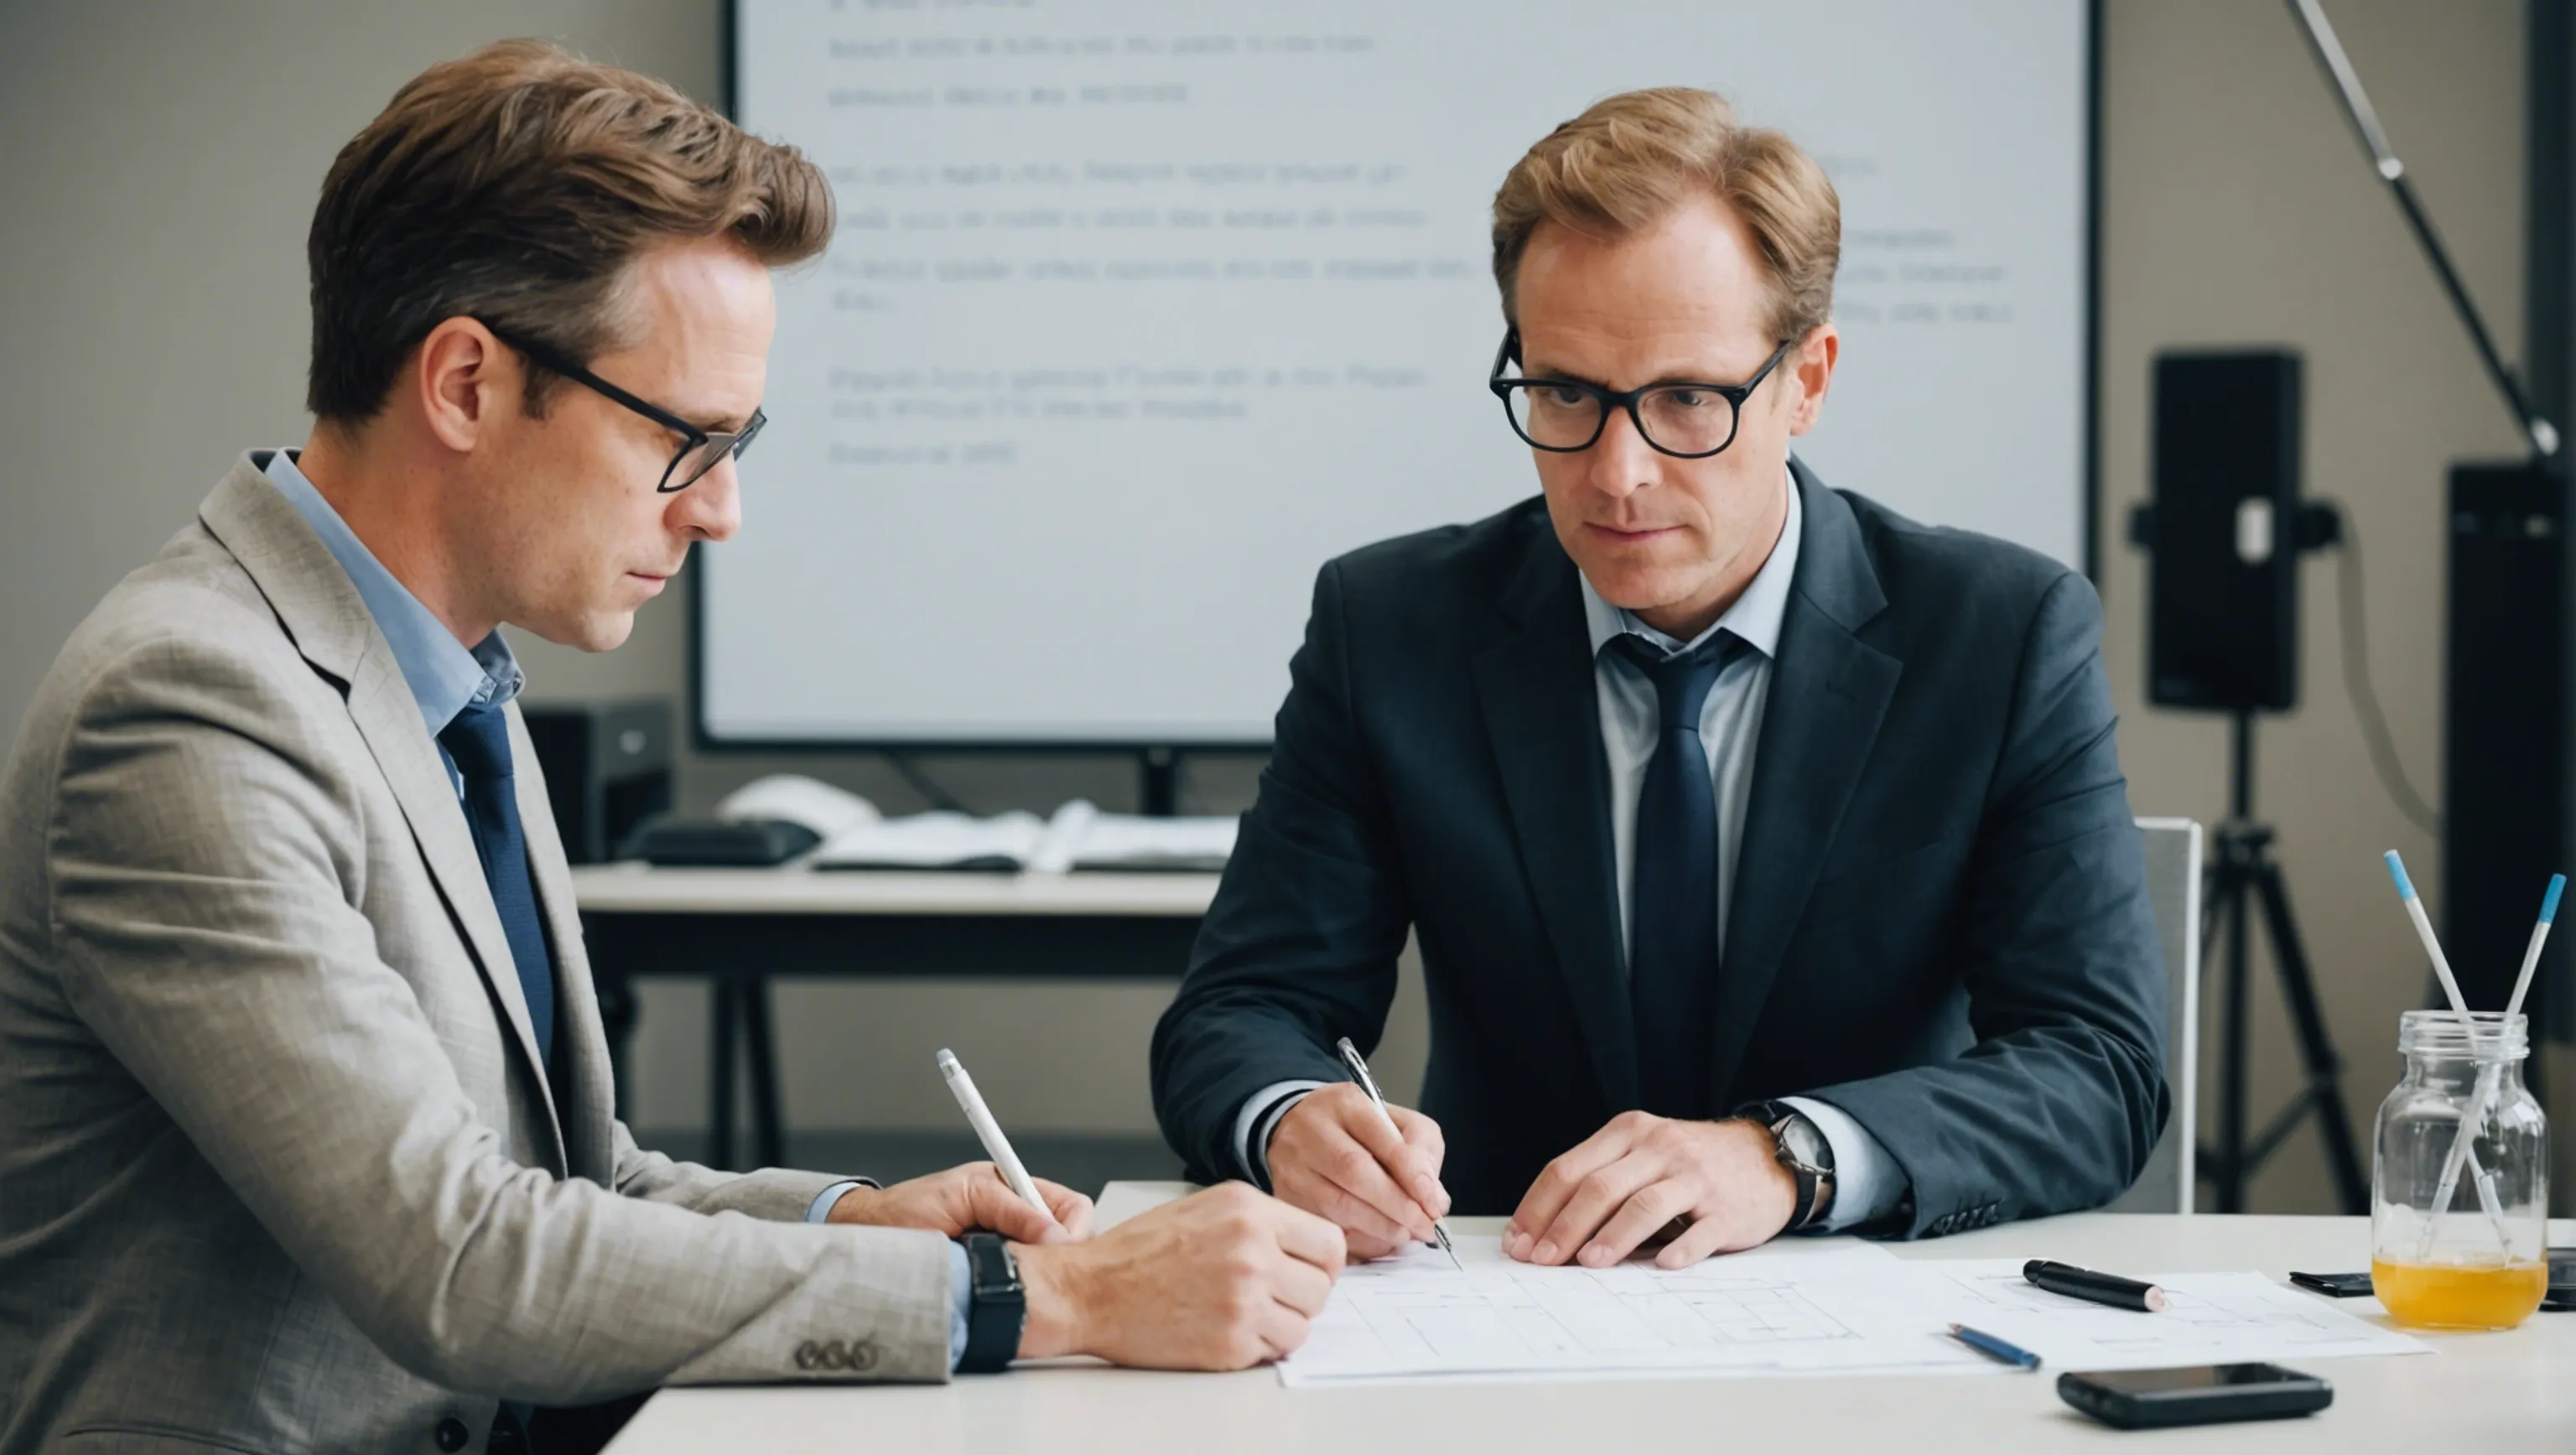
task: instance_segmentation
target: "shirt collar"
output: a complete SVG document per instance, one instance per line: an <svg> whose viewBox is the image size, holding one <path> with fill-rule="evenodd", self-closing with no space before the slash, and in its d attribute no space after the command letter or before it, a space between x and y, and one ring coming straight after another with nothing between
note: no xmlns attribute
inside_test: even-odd
<svg viewBox="0 0 2576 1455"><path fill-rule="evenodd" d="M525 678L505 640L496 629L470 650L380 562L302 472L288 449L271 452L262 468L267 479L312 528L348 576L390 648L433 738L441 732L467 707L478 703L502 705L517 697Z"/></svg>
<svg viewBox="0 0 2576 1455"><path fill-rule="evenodd" d="M1784 524L1771 554L1734 604L1714 624L1686 644L1652 627L1627 610L1608 603L1578 570L1592 652L1597 656L1605 645L1622 634L1637 634L1670 654L1696 647L1720 630L1729 631L1767 658L1775 658L1802 536L1803 508L1795 478L1784 474L1788 502Z"/></svg>

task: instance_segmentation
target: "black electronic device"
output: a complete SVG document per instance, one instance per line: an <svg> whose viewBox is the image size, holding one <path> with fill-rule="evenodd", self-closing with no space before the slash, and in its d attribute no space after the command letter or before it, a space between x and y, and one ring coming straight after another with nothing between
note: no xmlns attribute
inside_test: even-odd
<svg viewBox="0 0 2576 1455"><path fill-rule="evenodd" d="M969 1262L971 1279L967 1340L957 1366L959 1373L981 1374L1001 1372L1010 1365L1022 1340L1026 1317L1025 1288L1008 1244L993 1233L978 1231L966 1234L962 1240Z"/></svg>
<svg viewBox="0 0 2576 1455"><path fill-rule="evenodd" d="M2549 1279L2541 1310L2557 1312L2576 1312L2576 1247L2561 1247L2548 1249Z"/></svg>
<svg viewBox="0 0 2576 1455"><path fill-rule="evenodd" d="M2313 1376L2262 1362L2184 1368L2061 1374L2057 1384L2059 1395L2073 1408L2120 1429L2139 1429L2298 1417L2323 1409L2332 1404L2332 1385Z"/></svg>
<svg viewBox="0 0 2576 1455"><path fill-rule="evenodd" d="M2299 355L2285 349L2166 352L2156 358L2153 373L2153 495L2131 516L2130 540L2149 553L2149 699L2160 706L2223 711L2233 716L2230 815L2214 836L2202 932L2213 943L2225 937L2217 1141L2198 1152L2223 1212L2242 1212L2250 1176L2303 1117L2313 1112L2345 1212L2366 1210L2367 1183L2346 1121L2339 1083L2340 1060L2331 1043L2274 845L2277 832L2254 817L2252 778L2255 715L2294 708L2300 694L2298 590L2300 557L2340 540L2340 517L2331 505L2302 502L2302 367ZM2293 1022L2308 1083L2302 1097L2257 1136L2250 1126L2252 937L2258 926L2271 942L2271 962Z"/></svg>
<svg viewBox="0 0 2576 1455"><path fill-rule="evenodd" d="M2148 696L2157 705L2200 709L2286 711L2299 697L2298 567L2301 550L2301 359L2294 351L2270 350L2160 353L2152 365L2152 499L2134 531L2150 552L2148 591Z"/></svg>
<svg viewBox="0 0 2576 1455"><path fill-rule="evenodd" d="M2288 1275L2292 1283L2302 1288L2337 1298L2365 1297L2374 1295L2375 1290L2372 1273L2362 1272L2324 1274L2293 1271Z"/></svg>
<svg viewBox="0 0 2576 1455"><path fill-rule="evenodd" d="M2443 945L2470 1006L2500 1008L2510 997L2529 936L2530 905L2551 873L2576 860L2569 817L2571 731L2568 620L2569 481L2546 463L2454 465L2449 478L2449 558L2442 841ZM2528 1002L2536 1030L2569 1026L2570 997L2550 990L2564 984L2567 944L2552 937Z"/></svg>
<svg viewBox="0 0 2576 1455"><path fill-rule="evenodd" d="M782 819L686 819L661 814L646 821L617 845L615 856L665 867L761 867L779 864L818 845L822 837L810 827Z"/></svg>
<svg viewBox="0 0 2576 1455"><path fill-rule="evenodd" d="M641 698L611 702L525 706L522 714L544 772L550 804L569 863L604 863L641 822L670 808L673 801L672 709L668 699Z"/></svg>

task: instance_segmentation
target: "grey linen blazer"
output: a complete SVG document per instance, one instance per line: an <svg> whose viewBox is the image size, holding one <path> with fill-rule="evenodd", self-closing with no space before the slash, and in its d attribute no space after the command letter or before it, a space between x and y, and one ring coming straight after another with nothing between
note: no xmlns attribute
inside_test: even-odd
<svg viewBox="0 0 2576 1455"><path fill-rule="evenodd" d="M610 1068L567 868L530 742L512 708L517 794L556 968L561 1088L548 1085L499 919L451 780L385 640L327 548L244 457L154 561L116 587L73 636L39 690L0 780L0 1451L436 1451L439 1426L459 1419L479 1450L501 1399L570 1405L673 1382L946 1378L950 1319L949 1253L934 1232L804 1225L803 1214L832 1176L781 1170L728 1175L640 1151L613 1112Z"/></svg>

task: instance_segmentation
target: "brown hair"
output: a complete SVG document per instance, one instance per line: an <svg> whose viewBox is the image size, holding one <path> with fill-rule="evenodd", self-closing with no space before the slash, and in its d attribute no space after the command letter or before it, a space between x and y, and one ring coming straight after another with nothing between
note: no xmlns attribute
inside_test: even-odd
<svg viewBox="0 0 2576 1455"><path fill-rule="evenodd" d="M794 148L757 139L661 81L584 61L544 41L511 39L430 68L401 88L385 109L341 149L325 180L308 239L313 335L307 405L320 420L359 423L379 413L407 356L440 321L465 314L583 361L627 343L626 265L662 241L730 235L767 266L780 266L819 254L833 231L832 197L822 173ZM530 371L525 407L539 413L554 376Z"/></svg>
<svg viewBox="0 0 2576 1455"><path fill-rule="evenodd" d="M1587 235L1618 237L1652 226L1693 195L1714 195L1730 205L1749 227L1771 284L1770 327L1774 340L1795 340L1829 319L1840 248L1839 199L1821 167L1782 133L1736 125L1730 104L1712 92L1667 86L1628 92L1602 99L1534 145L1506 176L1493 205L1493 267L1507 321L1517 326L1514 280L1529 241L1541 223L1550 221Z"/></svg>

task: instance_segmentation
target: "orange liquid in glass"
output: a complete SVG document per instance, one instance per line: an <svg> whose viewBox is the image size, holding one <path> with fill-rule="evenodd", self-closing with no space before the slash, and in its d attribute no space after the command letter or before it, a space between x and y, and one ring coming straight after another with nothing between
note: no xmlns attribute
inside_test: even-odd
<svg viewBox="0 0 2576 1455"><path fill-rule="evenodd" d="M2375 1295L2396 1322L2416 1327L2495 1330L2515 1328L2535 1312L2547 1293L2548 1265L2537 1261L2478 1266L2400 1264L2373 1259L2372 1270Z"/></svg>

